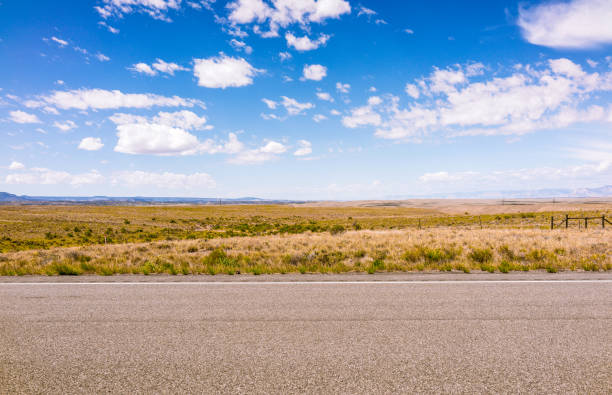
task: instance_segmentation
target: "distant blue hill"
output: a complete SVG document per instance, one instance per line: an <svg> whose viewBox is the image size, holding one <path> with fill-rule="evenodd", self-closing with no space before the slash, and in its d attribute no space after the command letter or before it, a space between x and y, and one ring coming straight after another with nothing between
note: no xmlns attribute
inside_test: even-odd
<svg viewBox="0 0 612 395"><path fill-rule="evenodd" d="M264 199L253 197L229 198L197 198L175 197L143 197L139 196L125 197L91 196L87 197L79 196L37 196L17 195L0 191L0 202L7 203L68 203L83 204L87 203L98 204L118 204L122 203L127 204L206 204L210 205L219 204L278 204L299 203L304 201Z"/></svg>

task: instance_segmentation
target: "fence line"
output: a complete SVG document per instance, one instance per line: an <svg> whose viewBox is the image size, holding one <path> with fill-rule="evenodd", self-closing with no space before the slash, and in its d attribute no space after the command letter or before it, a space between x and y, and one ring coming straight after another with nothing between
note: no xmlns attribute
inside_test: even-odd
<svg viewBox="0 0 612 395"><path fill-rule="evenodd" d="M550 226L551 230L555 228L555 226L560 227L565 223L565 228L569 228L569 220L577 220L580 227L581 221L584 221L584 225L586 230L588 227L588 220L601 220L601 227L604 228L606 223L612 226L612 222L603 215L600 217L570 217L567 213L564 218L556 225L555 222L554 216L551 216Z"/></svg>

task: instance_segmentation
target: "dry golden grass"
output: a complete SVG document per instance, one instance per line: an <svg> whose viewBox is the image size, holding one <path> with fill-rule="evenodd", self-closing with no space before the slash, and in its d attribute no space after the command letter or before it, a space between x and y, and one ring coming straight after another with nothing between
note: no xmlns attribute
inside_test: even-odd
<svg viewBox="0 0 612 395"><path fill-rule="evenodd" d="M458 270L468 272L474 270L496 271L529 270L612 270L612 229L591 229L587 230L567 229L551 230L537 229L494 229L440 227L431 229L385 230L365 230L344 232L334 235L329 232L273 235L214 239L186 240L60 248L5 253L0 255L0 275L40 274L70 274L93 273L108 275L118 273L143 273L197 274L236 273L346 272L355 271L371 272L384 271Z"/></svg>

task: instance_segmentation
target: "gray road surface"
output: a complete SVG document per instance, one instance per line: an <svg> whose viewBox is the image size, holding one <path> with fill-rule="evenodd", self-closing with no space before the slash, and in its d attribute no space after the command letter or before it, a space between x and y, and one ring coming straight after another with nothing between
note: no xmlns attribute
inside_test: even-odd
<svg viewBox="0 0 612 395"><path fill-rule="evenodd" d="M149 393L377 393L417 392L472 393L612 393L612 275L590 274L483 276L406 276L398 275L227 277L96 277L51 279L34 277L0 280L0 393L90 393L94 392Z"/></svg>

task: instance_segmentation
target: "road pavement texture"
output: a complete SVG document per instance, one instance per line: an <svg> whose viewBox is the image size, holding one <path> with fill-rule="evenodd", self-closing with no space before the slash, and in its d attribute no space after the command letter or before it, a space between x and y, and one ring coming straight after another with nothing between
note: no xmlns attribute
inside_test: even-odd
<svg viewBox="0 0 612 395"><path fill-rule="evenodd" d="M0 278L0 393L90 393L94 392L149 393L390 393L394 392L495 393L521 392L554 393L612 393L612 274L541 274L515 275L404 275L284 276L86 277L51 279L42 277Z"/></svg>

